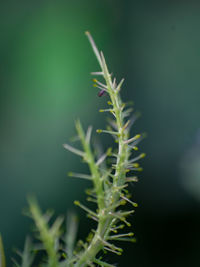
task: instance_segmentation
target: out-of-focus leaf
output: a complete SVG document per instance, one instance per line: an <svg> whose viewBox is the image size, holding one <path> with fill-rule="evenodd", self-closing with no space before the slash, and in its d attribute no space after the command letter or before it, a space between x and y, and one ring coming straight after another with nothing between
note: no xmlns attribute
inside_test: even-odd
<svg viewBox="0 0 200 267"><path fill-rule="evenodd" d="M1 234L0 237L0 267L6 267L6 264L4 251L2 239Z"/></svg>

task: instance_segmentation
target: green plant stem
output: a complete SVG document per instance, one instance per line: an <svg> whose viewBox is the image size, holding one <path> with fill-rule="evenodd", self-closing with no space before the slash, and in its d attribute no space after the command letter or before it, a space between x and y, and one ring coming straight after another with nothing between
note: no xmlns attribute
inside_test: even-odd
<svg viewBox="0 0 200 267"><path fill-rule="evenodd" d="M48 261L49 267L58 267L59 265L58 260L58 256L54 246L54 236L49 233L49 230L47 225L43 217L38 205L34 199L29 199L30 209L30 211L36 224L38 231L39 229L40 234L40 238L42 241L47 252L48 256Z"/></svg>
<svg viewBox="0 0 200 267"><path fill-rule="evenodd" d="M6 263L4 251L3 243L2 238L0 233L0 267L6 267Z"/></svg>
<svg viewBox="0 0 200 267"><path fill-rule="evenodd" d="M122 116L122 107L121 100L119 94L116 90L113 90L113 86L112 82L111 77L107 68L103 55L100 56L102 60L100 65L102 69L103 75L106 82L107 88L112 104L116 119L117 128L118 136L118 152L115 172L114 176L113 187L116 187L116 190L113 190L113 194L111 197L111 203L117 202L119 198L119 194L117 188L117 186L124 184L125 180L125 172L124 161L128 158L129 154L127 149L127 145L124 141L127 139L128 135L127 131L123 127L124 124ZM81 267L86 266L94 260L98 252L105 247L105 242L111 230L112 224L114 223L113 218L110 214L115 210L114 208L106 212L105 204L102 198L102 202L98 199L98 205L99 213L98 211L99 219L97 229L93 238L87 249L81 254L78 260L75 265L77 267ZM103 196L103 192L102 183L100 184L101 179L100 178L95 167L93 159L92 154L88 146L84 141L85 140L82 129L78 126L77 128L82 137L81 139L84 149L89 156L89 160L88 162L90 167L91 173L94 173L94 181L97 192L97 196Z"/></svg>
<svg viewBox="0 0 200 267"><path fill-rule="evenodd" d="M98 205L99 209L103 209L105 207L104 200L104 192L103 190L101 176L99 172L98 168L95 163L94 157L90 147L90 143L86 141L85 135L81 125L80 121L77 121L76 124L76 128L78 133L81 140L82 145L87 156L86 160L89 166L91 174L92 174L92 179L97 196Z"/></svg>

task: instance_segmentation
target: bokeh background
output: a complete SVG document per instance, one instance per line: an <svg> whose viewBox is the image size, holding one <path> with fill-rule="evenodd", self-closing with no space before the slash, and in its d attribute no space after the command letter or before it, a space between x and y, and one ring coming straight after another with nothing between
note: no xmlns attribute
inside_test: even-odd
<svg viewBox="0 0 200 267"><path fill-rule="evenodd" d="M141 112L142 116L134 126L133 133L147 132L148 136L140 146L141 151L148 155L143 162L144 170L137 185L131 188L134 198L140 205L131 220L137 240L137 244L124 244L125 251L122 257L106 257L112 262L118 262L120 266L199 266L200 232L200 116L200 5L199 1L176 1L96 0L75 1L69 0L46 1L0 0L0 103L0 229L4 242L8 266L12 266L10 258L14 256L13 247L22 249L25 236L30 232L32 221L22 215L22 211L27 205L27 195L31 193L36 196L43 210L53 208L56 214L66 214L67 210L75 209L80 218L79 238L86 236L89 229L89 222L82 211L73 207L73 199L85 200L84 189L88 187L88 182L67 178L67 172L86 170L78 158L63 149L62 144L69 141L75 133L74 120L79 117L85 127L91 123L95 128L103 127L105 120L104 114L99 114L98 109L105 105L107 97L98 98L96 89L92 87L90 72L100 70L84 32L89 30L104 53L111 71L120 79L124 77L125 81L122 96L124 100L134 100L135 108ZM108 146L111 140L101 135L103 146Z"/></svg>

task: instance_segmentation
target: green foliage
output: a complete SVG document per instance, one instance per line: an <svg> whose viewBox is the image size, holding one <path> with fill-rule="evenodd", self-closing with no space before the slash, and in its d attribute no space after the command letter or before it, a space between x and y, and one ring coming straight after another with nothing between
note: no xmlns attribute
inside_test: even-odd
<svg viewBox="0 0 200 267"><path fill-rule="evenodd" d="M5 255L4 252L3 243L1 235L0 236L0 266L2 267L6 267Z"/></svg>
<svg viewBox="0 0 200 267"><path fill-rule="evenodd" d="M98 153L94 152L91 146L91 140L92 128L90 125L85 133L80 122L76 121L76 128L82 149L78 149L73 147L68 144L64 144L64 148L81 157L84 162L88 164L90 174L72 173L68 175L76 178L89 179L92 183L93 187L87 190L88 197L87 200L96 203L96 210L92 210L75 200L74 204L86 211L88 217L94 220L97 224L96 230L92 230L85 242L81 241L75 243L77 228L77 219L73 214L69 214L67 220L67 231L63 230L63 217L58 217L53 224L50 221L52 215L49 211L43 215L35 199L29 199L30 214L35 223L37 232L37 237L40 243L36 245L31 244L29 239L26 240L24 251L21 255L22 259L21 265L15 262L16 266L29 267L33 266L34 258L35 254L39 266L57 267L72 266L80 267L83 266L114 266L103 261L99 254L100 251L106 252L107 251L112 252L118 255L122 255L123 249L117 246L115 241L135 241L134 235L131 231L124 232L122 229L126 226L132 226L126 217L133 213L138 204L130 200L131 196L128 190L128 186L130 182L136 182L137 178L133 173L143 170L137 161L146 155L141 153L133 157L132 155L138 150L137 144L141 141L143 135L138 134L130 138L130 129L136 118L136 114L130 115L133 109L121 101L120 92L124 79L117 83L108 70L103 53L98 50L89 32L85 32L91 44L100 66L100 71L92 73L104 81L93 79L94 84L100 91L98 96L108 95L110 99L108 102L108 109L100 110L100 112L107 112L113 116L109 120L109 124L106 129L99 129L95 132L100 133L110 134L118 146L116 151L112 148L108 148L105 153ZM127 205L127 210L121 207ZM111 162L109 165L108 158Z"/></svg>
<svg viewBox="0 0 200 267"><path fill-rule="evenodd" d="M33 264L35 254L33 249L31 241L29 237L27 237L25 242L24 249L22 253L20 251L16 251L16 253L20 256L21 260L21 264L18 264L16 260L13 259L13 260L15 264L15 266L20 267L20 266L23 267L28 267L32 266L32 262Z"/></svg>

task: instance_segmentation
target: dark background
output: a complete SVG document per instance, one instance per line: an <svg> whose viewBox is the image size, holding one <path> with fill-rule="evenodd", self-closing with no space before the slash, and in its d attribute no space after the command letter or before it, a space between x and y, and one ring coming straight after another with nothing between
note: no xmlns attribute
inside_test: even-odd
<svg viewBox="0 0 200 267"><path fill-rule="evenodd" d="M196 1L120 1L116 0L54 1L0 0L0 8L0 163L0 230L4 243L8 266L12 266L10 258L14 256L13 247L22 249L25 237L30 232L32 221L22 215L23 208L27 206L27 195L31 193L36 195L42 209L53 208L56 215L65 213L70 209L74 209L80 216L79 237L84 238L88 232L90 222L82 211L73 207L73 200L77 199L81 200L85 199L84 189L88 187L88 183L67 178L67 171L84 171L85 167L78 158L63 149L62 144L66 142L75 134L74 121L78 116L86 127L91 123L95 129L103 127L105 120L104 114L99 114L98 109L104 107L107 97L98 98L96 89L92 87L90 72L100 70L84 32L90 30L99 48L104 51L110 70L120 79L125 78L122 96L124 100L134 100L136 110L141 112L142 116L135 125L133 133L146 131L148 135L139 148L148 155L143 162L144 172L140 174L140 182L132 188L134 200L139 203L136 213L131 219L137 240L136 244L125 244L123 257L105 256L109 262L118 262L120 266L136 266L140 267L159 266L199 266L200 232L200 119L200 77L200 3ZM108 146L110 141L107 137L102 135L104 145Z"/></svg>

